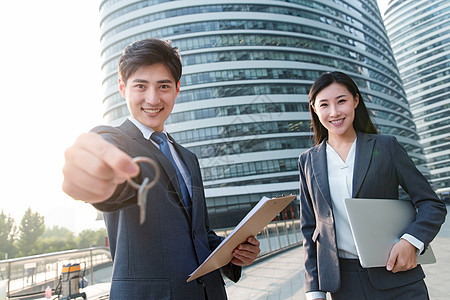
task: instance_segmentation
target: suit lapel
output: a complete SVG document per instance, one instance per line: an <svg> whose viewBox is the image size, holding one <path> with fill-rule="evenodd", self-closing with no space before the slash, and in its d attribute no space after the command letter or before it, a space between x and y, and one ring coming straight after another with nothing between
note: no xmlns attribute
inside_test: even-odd
<svg viewBox="0 0 450 300"><path fill-rule="evenodd" d="M151 153L153 157L150 157L157 160L162 167L178 196L178 205L181 206L189 222L191 218L188 213L184 205L184 203L179 182L177 177L175 168L172 164L158 148L150 141L144 138L140 130L131 122L131 121L127 120L120 126L123 131L137 142L146 149L149 150L147 153ZM178 145L174 143L176 150L180 153L178 149ZM179 157L183 157L181 153ZM192 174L191 170L188 171Z"/></svg>
<svg viewBox="0 0 450 300"><path fill-rule="evenodd" d="M371 160L374 144L374 139L368 135L363 133L357 132L357 139L355 157L354 169L353 180L352 197L356 197L361 186L367 173Z"/></svg>
<svg viewBox="0 0 450 300"><path fill-rule="evenodd" d="M317 183L319 189L323 197L326 201L330 207L332 207L329 187L327 166L326 147L326 139L321 144L317 146L316 150L311 152L311 162L313 173Z"/></svg>
<svg viewBox="0 0 450 300"><path fill-rule="evenodd" d="M158 148L150 141L144 138L142 134L138 128L130 121L126 120L123 124L123 126L127 126L125 128L126 133L142 146L146 149L150 150L154 157L160 164L163 168L166 173L169 177L170 181L173 183L177 193L181 194L181 193L176 176L176 172L173 166L170 162ZM171 174L175 174L175 178L172 178Z"/></svg>

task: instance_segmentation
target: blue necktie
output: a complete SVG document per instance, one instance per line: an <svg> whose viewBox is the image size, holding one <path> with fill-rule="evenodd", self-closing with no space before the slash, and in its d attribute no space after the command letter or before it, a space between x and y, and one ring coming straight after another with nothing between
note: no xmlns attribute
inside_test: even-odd
<svg viewBox="0 0 450 300"><path fill-rule="evenodd" d="M177 166L171 153L169 145L167 141L167 138L165 134L161 132L153 132L150 138L158 144L161 151L171 163L174 167L176 171L182 194L184 203L190 216L191 214L191 202L189 193L185 182L178 167Z"/></svg>

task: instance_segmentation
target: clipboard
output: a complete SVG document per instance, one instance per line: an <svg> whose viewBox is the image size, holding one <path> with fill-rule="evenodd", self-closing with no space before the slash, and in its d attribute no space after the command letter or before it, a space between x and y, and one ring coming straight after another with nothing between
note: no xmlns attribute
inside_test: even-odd
<svg viewBox="0 0 450 300"><path fill-rule="evenodd" d="M233 257L232 252L238 245L246 241L249 236L255 236L286 207L298 196L295 195L291 195L287 196L284 196L272 198L263 197L256 205L241 221L235 228L217 247L194 272L189 275L187 282L191 281L206 274L222 267L229 263Z"/></svg>

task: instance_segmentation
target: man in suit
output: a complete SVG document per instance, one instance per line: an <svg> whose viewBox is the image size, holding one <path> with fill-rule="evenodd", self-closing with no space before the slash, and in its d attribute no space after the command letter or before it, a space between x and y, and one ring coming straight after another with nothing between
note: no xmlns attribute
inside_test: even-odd
<svg viewBox="0 0 450 300"><path fill-rule="evenodd" d="M119 91L126 100L131 116L118 127L100 126L79 137L73 146L66 150L63 190L74 198L90 203L103 212L110 242L110 248L114 264L110 299L226 299L224 284L219 269L187 284L186 279L222 241L209 227L204 192L198 160L195 155L177 143L165 130L164 123L172 111L180 87L181 63L177 50L168 43L157 39L147 39L130 44L124 51L119 61ZM158 163L161 174L157 184L148 191L145 223L140 224L136 190L124 180L133 177L139 183L145 178L154 179L154 170L144 163L139 166L130 158L144 155ZM250 236L246 242L234 249L232 261L220 270L234 282L240 278L241 266L251 264L260 252L258 239Z"/></svg>

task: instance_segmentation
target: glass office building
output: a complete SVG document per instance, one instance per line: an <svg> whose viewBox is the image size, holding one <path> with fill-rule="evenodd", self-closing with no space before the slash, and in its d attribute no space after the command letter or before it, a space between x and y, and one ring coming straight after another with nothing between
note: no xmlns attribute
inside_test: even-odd
<svg viewBox="0 0 450 300"><path fill-rule="evenodd" d="M313 81L322 73L336 70L345 71L354 78L361 90L374 121L381 132L396 135L418 165L424 164L424 158L383 22L375 0L355 1L326 1L302 0L280 1L173 1L155 0L151 1L105 0L100 3L102 39L102 55L105 93L104 98L106 122L117 125L129 115L126 104L117 91L117 62L123 48L135 40L151 37L171 40L173 45L179 47L183 64L183 74L180 93L173 112L165 125L175 139L197 155L201 166L210 220L214 228L234 226L263 195L269 197L298 192L299 184L297 161L299 154L313 145L308 107L308 92ZM298 217L298 201L282 214L280 218Z"/></svg>
<svg viewBox="0 0 450 300"><path fill-rule="evenodd" d="M427 162L427 166L430 171L430 182L440 195L450 190L450 31L450 1L446 0L411 1L395 0L390 2L388 9L385 14L385 23L407 96Z"/></svg>

